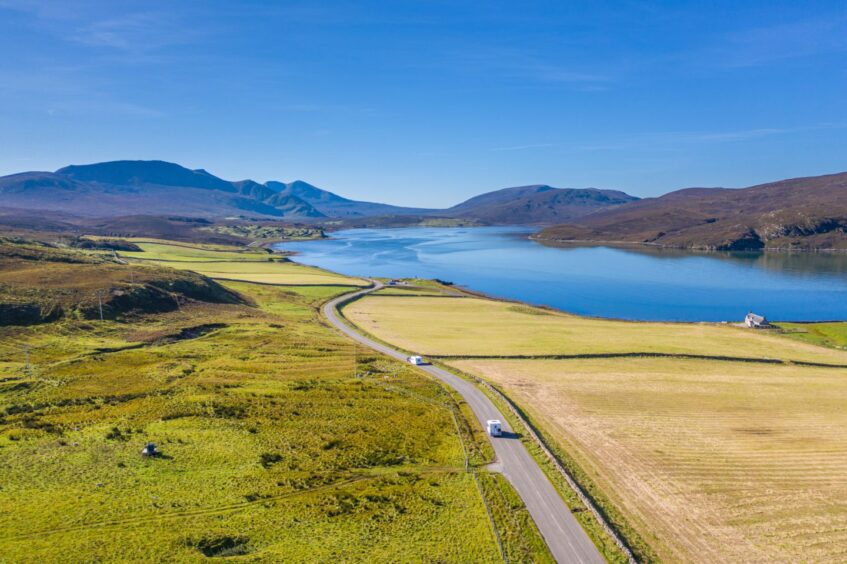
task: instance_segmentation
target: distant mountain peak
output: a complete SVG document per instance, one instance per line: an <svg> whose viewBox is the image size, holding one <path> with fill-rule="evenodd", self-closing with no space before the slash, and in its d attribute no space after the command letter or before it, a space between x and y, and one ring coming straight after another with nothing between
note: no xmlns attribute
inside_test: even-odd
<svg viewBox="0 0 847 564"><path fill-rule="evenodd" d="M2 204L33 210L53 210L89 216L110 216L134 214L156 215L177 213L208 217L250 214L255 217L318 218L324 215L303 200L291 195L282 195L267 187L250 180L230 182L213 175L204 169L192 170L177 164L159 160L122 160L93 164L65 166L54 173L28 173L0 178L0 192Z"/></svg>
<svg viewBox="0 0 847 564"><path fill-rule="evenodd" d="M118 185L128 185L151 184L166 186L186 186L198 188L234 191L229 183L204 171L194 171L177 164L159 160L120 160L107 162L83 165L72 165L57 169L56 174L69 177L79 181L97 182L105 184Z"/></svg>

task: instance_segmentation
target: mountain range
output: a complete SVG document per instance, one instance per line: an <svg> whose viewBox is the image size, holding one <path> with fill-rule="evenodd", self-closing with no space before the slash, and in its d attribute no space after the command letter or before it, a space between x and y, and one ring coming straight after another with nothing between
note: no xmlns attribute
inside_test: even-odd
<svg viewBox="0 0 847 564"><path fill-rule="evenodd" d="M329 219L414 216L465 219L487 224L549 224L572 219L637 199L622 192L591 189L561 189L543 185L508 188L481 195L446 209L411 208L348 199L300 180L288 183L272 181L262 184L251 180L233 181L224 180L202 169L191 170L177 164L160 161L114 161L87 165L71 165L52 172L27 172L0 177L0 207L56 211L88 217L110 217L128 215L179 215L218 218L231 216L318 222Z"/></svg>
<svg viewBox="0 0 847 564"><path fill-rule="evenodd" d="M202 169L193 170L165 161L114 161L103 163L67 166L54 172L27 172L0 177L0 208L5 208L7 218L17 213L62 213L77 217L106 219L128 216L182 217L215 220L233 218L308 223L339 227L430 225L495 225L518 224L547 226L533 237L540 241L556 244L590 243L633 244L710 250L809 249L847 249L847 173L790 179L739 189L715 188L687 188L653 198L640 199L616 190L556 188L543 184L506 188L482 194L445 209L412 208L348 199L300 180L285 182L226 181ZM53 214L51 221L65 221Z"/></svg>
<svg viewBox="0 0 847 564"><path fill-rule="evenodd" d="M847 249L847 173L790 179L739 189L713 188L691 188L680 190L655 198L647 198L571 220L564 224L546 228L534 237L541 241L567 243L581 242L643 244L667 247L709 250L812 249Z"/></svg>

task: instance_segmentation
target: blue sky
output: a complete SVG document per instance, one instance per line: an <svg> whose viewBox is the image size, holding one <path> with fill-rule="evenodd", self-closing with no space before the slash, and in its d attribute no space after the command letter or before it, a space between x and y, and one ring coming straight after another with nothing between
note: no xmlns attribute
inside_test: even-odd
<svg viewBox="0 0 847 564"><path fill-rule="evenodd" d="M687 186L742 186L783 178L847 170L847 5L842 1L498 2L426 1L294 2L0 0L0 174L116 159L163 159L206 170L228 179L305 180L350 197L413 205L442 206L499 187L537 183L557 186L618 188L643 197Z"/></svg>

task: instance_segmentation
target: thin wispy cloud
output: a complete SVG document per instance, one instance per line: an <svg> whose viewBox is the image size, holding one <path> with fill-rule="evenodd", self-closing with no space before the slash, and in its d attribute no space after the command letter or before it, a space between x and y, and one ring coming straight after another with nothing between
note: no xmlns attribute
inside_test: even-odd
<svg viewBox="0 0 847 564"><path fill-rule="evenodd" d="M140 52L150 51L185 42L187 33L181 27L170 15L156 12L132 13L123 17L96 21L78 28L69 36L70 40L89 46L110 48L123 51Z"/></svg>
<svg viewBox="0 0 847 564"><path fill-rule="evenodd" d="M123 55L141 61L141 55L149 56L168 47L185 45L196 41L205 36L196 18L188 22L174 10L153 8L150 3L138 3L135 10L129 5L124 13L104 17L110 10L104 9L103 3L92 0L77 2L58 2L50 0L0 0L0 9L7 9L29 16L28 26L66 42ZM121 62L133 62L131 58L126 58Z"/></svg>
<svg viewBox="0 0 847 564"><path fill-rule="evenodd" d="M96 6L96 0L83 0L76 2L71 2L60 0L0 0L0 9L9 10L29 14L39 19L46 20L72 20L80 18L82 14L87 13L89 9Z"/></svg>
<svg viewBox="0 0 847 564"><path fill-rule="evenodd" d="M716 67L729 69L754 67L792 59L847 52L847 17L842 13L826 17L819 17L787 23L741 30L719 36L717 44L707 48L703 55L711 60Z"/></svg>
<svg viewBox="0 0 847 564"><path fill-rule="evenodd" d="M289 103L291 104L269 105L267 109L279 112L302 114L324 114L328 113L345 114L371 114L377 112L377 109L372 107L337 104L305 103Z"/></svg>
<svg viewBox="0 0 847 564"><path fill-rule="evenodd" d="M565 61L551 60L549 55L529 48L512 48L499 45L458 43L451 46L444 56L444 61L438 61L441 68L452 68L462 73L490 78L532 83L567 84L582 87L589 85L600 85L613 82L616 77L595 68L587 69L578 64L569 64Z"/></svg>
<svg viewBox="0 0 847 564"><path fill-rule="evenodd" d="M520 151L532 149L553 147L555 144L547 143L538 143L536 144L531 144L511 146L499 147L492 148L489 150L497 152L516 151Z"/></svg>
<svg viewBox="0 0 847 564"><path fill-rule="evenodd" d="M797 129L775 128L758 128L743 130L711 133L691 134L687 140L685 134L680 135L677 139L690 142L729 141L740 141L790 133Z"/></svg>
<svg viewBox="0 0 847 564"><path fill-rule="evenodd" d="M664 146L674 146L682 144L713 143L724 143L739 142L803 132L822 130L847 128L847 123L837 123L831 122L817 124L805 127L786 127L756 128L728 131L676 131L651 133L634 137L618 142L576 146L578 150L591 151L624 150L639 147L651 146L655 147Z"/></svg>
<svg viewBox="0 0 847 564"><path fill-rule="evenodd" d="M0 82L4 85L0 92L0 100L15 104L17 111L42 112L52 117L62 117L84 115L110 116L161 117L167 113L154 107L123 99L110 93L98 84L79 79L86 71L85 67L69 66L52 66L39 69L0 72Z"/></svg>

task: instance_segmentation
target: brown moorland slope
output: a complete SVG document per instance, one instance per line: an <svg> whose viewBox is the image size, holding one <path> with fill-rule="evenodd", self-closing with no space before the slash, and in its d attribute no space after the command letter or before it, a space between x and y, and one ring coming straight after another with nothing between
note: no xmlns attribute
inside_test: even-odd
<svg viewBox="0 0 847 564"><path fill-rule="evenodd" d="M178 310L183 304L193 301L236 304L244 302L241 297L212 280L199 274L150 265L129 264L113 259L108 253L84 252L62 248L40 242L0 238L0 326L22 326L43 323L66 317L85 319L94 319L100 316L101 303L103 318L112 319L134 313L164 312Z"/></svg>
<svg viewBox="0 0 847 564"><path fill-rule="evenodd" d="M636 243L671 247L710 250L809 249L847 249L847 172L820 176L790 179L741 189L709 188L692 188L676 191L657 198L644 199L543 230L535 238L543 242L601 242Z"/></svg>
<svg viewBox="0 0 847 564"><path fill-rule="evenodd" d="M530 185L503 189L479 195L443 211L443 215L451 217L473 218L490 224L549 224L581 217L637 200L637 198L616 190L557 188L546 185Z"/></svg>

